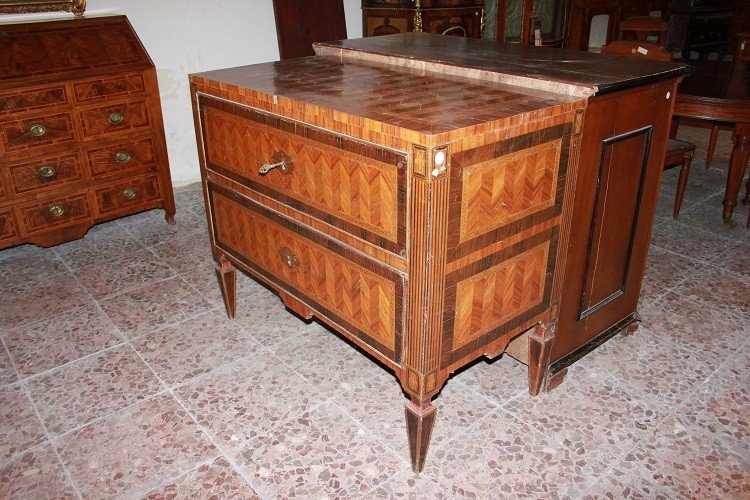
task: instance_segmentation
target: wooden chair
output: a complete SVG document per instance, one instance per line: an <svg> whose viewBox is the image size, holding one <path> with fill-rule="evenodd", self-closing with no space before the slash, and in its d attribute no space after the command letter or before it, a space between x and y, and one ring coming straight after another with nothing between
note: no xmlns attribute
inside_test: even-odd
<svg viewBox="0 0 750 500"><path fill-rule="evenodd" d="M347 37L343 0L317 0L313 2L309 1L289 0L273 0L280 56L281 60L314 55L312 44L316 42L322 42L343 39Z"/></svg>
<svg viewBox="0 0 750 500"><path fill-rule="evenodd" d="M619 25L618 40L631 40L647 42L649 37L655 36L657 38L656 45L663 46L666 42L666 38L668 23L658 17L644 16L633 16L622 20Z"/></svg>
<svg viewBox="0 0 750 500"><path fill-rule="evenodd" d="M665 158L664 171L677 166L681 166L673 214L674 219L678 217L684 196L693 156L696 148L693 143L670 138L668 144ZM600 49L602 54L634 58L668 61L672 59L672 54L655 44L648 42L618 40L604 46Z"/></svg>

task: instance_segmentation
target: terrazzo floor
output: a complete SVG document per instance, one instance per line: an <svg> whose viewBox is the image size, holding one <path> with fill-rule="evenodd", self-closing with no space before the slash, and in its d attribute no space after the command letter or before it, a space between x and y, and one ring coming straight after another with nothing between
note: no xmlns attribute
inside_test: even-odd
<svg viewBox="0 0 750 500"><path fill-rule="evenodd" d="M226 319L214 275L201 197L197 184L177 189L178 225L168 227L161 212L150 212L95 227L84 239L47 250L26 246L0 251L0 498L458 498L750 498L750 233L743 228L748 207L738 208L739 228L729 229L720 222L720 207L731 140L723 132L712 170L703 168L708 131L682 127L680 136L700 143L680 220L670 218L678 170L665 173L641 304L643 324L634 335L616 337L572 368L561 387L533 399L527 395L524 366L505 356L490 364L482 360L452 377L437 400L438 418L425 470L418 476L410 472L403 412L404 398L394 377L317 323L306 324L285 310L278 298L245 276L240 276L237 320Z"/></svg>

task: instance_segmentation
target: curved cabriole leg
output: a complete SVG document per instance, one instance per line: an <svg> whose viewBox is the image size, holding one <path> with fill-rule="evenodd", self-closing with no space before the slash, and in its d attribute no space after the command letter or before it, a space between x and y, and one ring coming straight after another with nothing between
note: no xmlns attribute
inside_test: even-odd
<svg viewBox="0 0 750 500"><path fill-rule="evenodd" d="M234 318L236 314L236 270L229 261L224 258L221 258L216 268L216 273L220 286L223 299L227 314L229 318Z"/></svg>
<svg viewBox="0 0 750 500"><path fill-rule="evenodd" d="M411 402L407 403L405 410L407 431L412 465L412 470L417 473L422 471L427 453L436 415L436 409L429 400L421 402L413 397Z"/></svg>
<svg viewBox="0 0 750 500"><path fill-rule="evenodd" d="M529 392L532 396L536 396L540 391L549 367L551 349L554 336L554 328L549 325L537 325L532 333L529 334L529 347L528 374Z"/></svg>

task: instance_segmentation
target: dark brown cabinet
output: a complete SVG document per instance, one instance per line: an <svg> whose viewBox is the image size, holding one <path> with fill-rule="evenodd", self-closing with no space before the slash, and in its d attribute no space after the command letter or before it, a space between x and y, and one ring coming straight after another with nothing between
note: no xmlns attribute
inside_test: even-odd
<svg viewBox="0 0 750 500"><path fill-rule="evenodd" d="M482 37L482 29L484 0L363 0L362 4L363 16L363 30L364 36L376 36L416 31L420 31L437 34L478 38Z"/></svg>

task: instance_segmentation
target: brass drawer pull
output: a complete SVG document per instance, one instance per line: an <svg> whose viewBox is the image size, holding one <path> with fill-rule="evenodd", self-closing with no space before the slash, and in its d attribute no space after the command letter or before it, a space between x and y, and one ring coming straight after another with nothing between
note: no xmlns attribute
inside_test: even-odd
<svg viewBox="0 0 750 500"><path fill-rule="evenodd" d="M39 167L38 172L39 176L43 179L50 179L54 177L57 173L55 165L43 165Z"/></svg>
<svg viewBox="0 0 750 500"><path fill-rule="evenodd" d="M134 188L127 188L122 191L122 195L125 200L131 200L135 199L138 195L138 191Z"/></svg>
<svg viewBox="0 0 750 500"><path fill-rule="evenodd" d="M44 125L40 124L34 124L29 127L29 133L34 137L41 137L45 135L47 131L46 127Z"/></svg>
<svg viewBox="0 0 750 500"><path fill-rule="evenodd" d="M270 171L277 168L281 170L285 174L290 174L293 170L293 166L291 158L290 158L283 153L277 151L273 154L271 159L272 163L267 163L260 167L259 171L259 175L265 175Z"/></svg>
<svg viewBox="0 0 750 500"><path fill-rule="evenodd" d="M299 267L299 262L297 258L291 250L287 247L281 247L278 251L278 253L284 263L290 268L295 269Z"/></svg>
<svg viewBox="0 0 750 500"><path fill-rule="evenodd" d="M130 152L124 150L122 151L118 151L115 155L115 161L120 164L126 164L130 162L132 158Z"/></svg>
<svg viewBox="0 0 750 500"><path fill-rule="evenodd" d="M63 206L59 204L58 204L50 207L49 206L48 212L50 216L54 218L58 218L64 215L65 214L65 210Z"/></svg>
<svg viewBox="0 0 750 500"><path fill-rule="evenodd" d="M125 118L124 117L122 113L115 111L110 114L108 118L109 123L113 125L119 125L123 123Z"/></svg>

